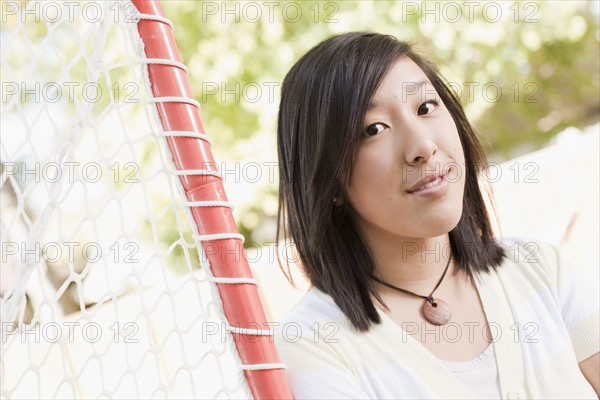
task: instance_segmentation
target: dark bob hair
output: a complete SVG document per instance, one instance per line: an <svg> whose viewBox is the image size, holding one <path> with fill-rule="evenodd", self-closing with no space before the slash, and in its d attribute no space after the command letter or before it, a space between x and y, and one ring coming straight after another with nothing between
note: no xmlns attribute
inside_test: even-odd
<svg viewBox="0 0 600 400"><path fill-rule="evenodd" d="M330 295L358 331L367 331L372 323L381 323L371 295L387 308L377 293L371 277L375 265L369 248L352 222L347 200L340 207L334 204L333 199L343 197L343 188L350 181L363 134L363 123L368 104L386 73L397 60L407 56L420 67L429 79L449 111L457 127L465 156L465 190L463 198L463 212L457 226L448 234L453 260L474 280L474 272L487 272L500 265L505 255L503 250L494 239L489 218L478 183L478 176L486 164L485 154L457 98L442 78L434 65L414 52L409 44L399 41L392 36L366 32L354 32L334 36L322 42L301 57L288 73L282 85L277 134L280 178L277 240L288 234L295 246L305 275L313 286ZM286 276L293 283L288 266Z"/></svg>

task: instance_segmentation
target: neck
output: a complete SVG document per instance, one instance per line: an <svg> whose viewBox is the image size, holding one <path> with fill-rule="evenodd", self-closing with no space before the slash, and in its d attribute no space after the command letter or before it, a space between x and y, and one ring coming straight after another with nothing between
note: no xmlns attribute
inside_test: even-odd
<svg viewBox="0 0 600 400"><path fill-rule="evenodd" d="M382 238L367 241L372 251L376 267L373 273L378 278L392 285L411 290L424 294L428 294L441 276L447 264L450 253L450 245L448 234L426 239L404 238ZM446 279L451 275L453 268L451 264Z"/></svg>

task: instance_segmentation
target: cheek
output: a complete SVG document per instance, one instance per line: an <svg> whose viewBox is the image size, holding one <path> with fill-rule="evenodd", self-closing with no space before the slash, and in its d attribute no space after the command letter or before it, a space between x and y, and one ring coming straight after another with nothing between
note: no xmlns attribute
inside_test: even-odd
<svg viewBox="0 0 600 400"><path fill-rule="evenodd" d="M366 192L369 190L373 183L371 178L376 178L378 174L377 172L377 166L371 158L359 154L355 167L354 167L350 183L347 189L348 195L351 201L354 200L359 201L361 197L365 196Z"/></svg>
<svg viewBox="0 0 600 400"><path fill-rule="evenodd" d="M450 134L446 136L447 139L445 144L451 156L456 162L460 163L464 163L464 153L461 140L456 126L451 116L448 113L447 119L448 119L447 123L452 127Z"/></svg>
<svg viewBox="0 0 600 400"><path fill-rule="evenodd" d="M460 140L457 140L457 143L454 144L453 149L452 155L456 162L460 164L464 164L465 156L464 158L464 153Z"/></svg>
<svg viewBox="0 0 600 400"><path fill-rule="evenodd" d="M368 185L373 178L380 178L386 172L388 163L386 154L382 152L381 146L373 145L365 146L359 150L351 181L351 186L361 186Z"/></svg>
<svg viewBox="0 0 600 400"><path fill-rule="evenodd" d="M453 162L458 170L457 182L459 185L461 193L461 196L464 196L464 189L466 182L466 167L464 152L462 146L462 144L457 131L456 136L456 140L452 147L452 154Z"/></svg>
<svg viewBox="0 0 600 400"><path fill-rule="evenodd" d="M372 147L360 150L358 156L356 164L353 171L350 183L346 190L348 198L353 206L360 208L362 204L375 200L384 193L383 189L390 186L394 176L393 165L389 155L377 148L377 145Z"/></svg>

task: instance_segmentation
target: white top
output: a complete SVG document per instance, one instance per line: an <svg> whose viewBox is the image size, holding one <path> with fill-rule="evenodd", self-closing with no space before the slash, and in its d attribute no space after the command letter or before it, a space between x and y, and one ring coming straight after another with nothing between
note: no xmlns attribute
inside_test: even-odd
<svg viewBox="0 0 600 400"><path fill-rule="evenodd" d="M458 379L463 383L480 399L500 399L502 398L494 348L493 343L490 343L486 349L478 356L471 360L463 362L453 362L441 360Z"/></svg>
<svg viewBox="0 0 600 400"><path fill-rule="evenodd" d="M566 262L552 245L523 240L513 244L505 243L507 256L503 264L495 272L479 275L476 284L493 337L500 392L503 399L550 398L598 399L596 394L579 369L578 363L600 351L600 336L597 282L586 277L584 271ZM479 388L464 381L459 374L453 374L447 366L385 314L378 310L383 323L374 325L365 333L357 332L330 296L313 288L288 313L275 331L275 340L282 361L287 365L286 374L295 398L359 398L432 399L437 398L476 399L480 397ZM493 387L497 381L488 372L480 384Z"/></svg>

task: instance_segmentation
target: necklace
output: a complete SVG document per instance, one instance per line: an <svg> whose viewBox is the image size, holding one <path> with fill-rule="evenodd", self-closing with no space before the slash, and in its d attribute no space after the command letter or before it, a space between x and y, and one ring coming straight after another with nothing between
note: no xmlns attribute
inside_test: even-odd
<svg viewBox="0 0 600 400"><path fill-rule="evenodd" d="M451 314L451 309L446 303L439 299L435 299L433 295L435 291L439 287L445 276L449 266L452 257L450 256L444 271L442 275L429 296L423 296L415 293L392 285L374 276L371 277L378 282L390 288L397 290L401 292L422 298L426 300L421 309L424 318L429 322L435 325L444 325L450 320Z"/></svg>

